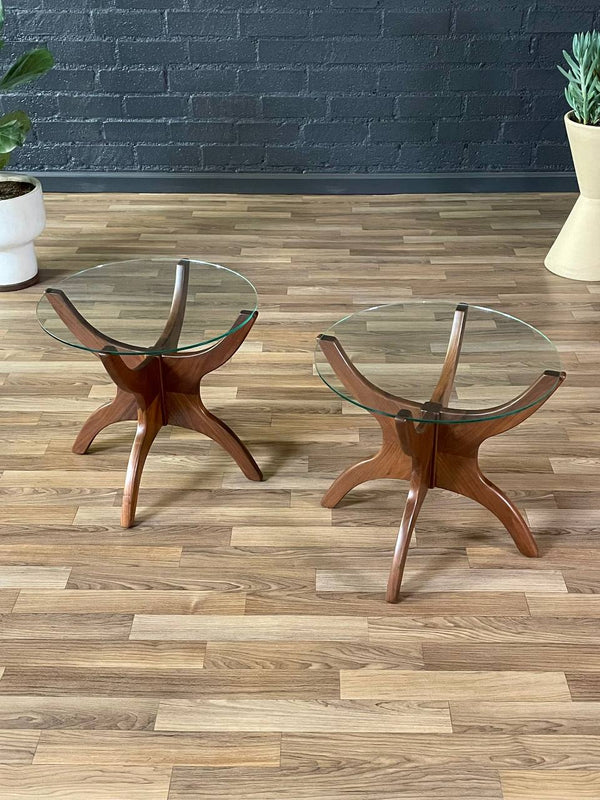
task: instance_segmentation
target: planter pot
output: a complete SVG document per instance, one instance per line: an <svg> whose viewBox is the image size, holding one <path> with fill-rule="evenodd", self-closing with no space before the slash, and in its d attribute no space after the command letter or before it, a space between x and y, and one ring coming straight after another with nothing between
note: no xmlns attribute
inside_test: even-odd
<svg viewBox="0 0 600 800"><path fill-rule="evenodd" d="M33 177L5 172L0 172L0 181L13 181L33 184L34 189L18 197L0 200L0 291L9 291L24 288L36 282L38 278L38 270L33 241L43 230L45 223L45 215L41 183Z"/></svg>
<svg viewBox="0 0 600 800"><path fill-rule="evenodd" d="M547 269L558 275L573 279L589 281L600 281L600 127L580 124L572 120L572 111L565 116L565 123L580 191L580 195L544 262Z"/></svg>

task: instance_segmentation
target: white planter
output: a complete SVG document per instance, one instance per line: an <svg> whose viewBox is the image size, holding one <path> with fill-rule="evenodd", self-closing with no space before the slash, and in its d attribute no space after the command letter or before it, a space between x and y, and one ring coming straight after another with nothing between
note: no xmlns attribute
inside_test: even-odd
<svg viewBox="0 0 600 800"><path fill-rule="evenodd" d="M38 180L30 176L0 171L0 181L16 181L34 184L34 189L18 197L0 200L0 291L9 291L24 288L36 282L38 277L38 270L33 241L42 231L45 225L45 215L41 185Z"/></svg>
<svg viewBox="0 0 600 800"><path fill-rule="evenodd" d="M588 281L600 281L600 127L581 124L573 121L571 111L565 117L565 123L580 191L580 195L544 262L548 270L563 277Z"/></svg>

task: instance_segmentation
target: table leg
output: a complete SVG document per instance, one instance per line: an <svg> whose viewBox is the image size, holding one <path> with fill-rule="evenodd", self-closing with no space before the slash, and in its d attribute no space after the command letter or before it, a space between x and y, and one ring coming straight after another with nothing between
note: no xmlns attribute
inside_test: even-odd
<svg viewBox="0 0 600 800"><path fill-rule="evenodd" d="M74 453L83 455L87 452L93 441L102 430L112 424L117 422L137 419L137 405L134 396L118 388L114 400L96 410L85 422L74 443L72 449Z"/></svg>
<svg viewBox="0 0 600 800"><path fill-rule="evenodd" d="M387 602L393 603L397 602L411 538L419 513L428 491L434 484L434 471L437 435L436 424L425 423L417 425L408 418L409 412L400 412L396 419L397 431L404 450L412 459L412 467L410 479L409 491L398 535L388 581L386 596Z"/></svg>

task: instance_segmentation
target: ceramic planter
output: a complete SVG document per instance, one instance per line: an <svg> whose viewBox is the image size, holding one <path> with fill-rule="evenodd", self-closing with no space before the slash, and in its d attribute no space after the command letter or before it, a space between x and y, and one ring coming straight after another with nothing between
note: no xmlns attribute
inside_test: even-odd
<svg viewBox="0 0 600 800"><path fill-rule="evenodd" d="M572 118L572 111L565 115L565 123L580 191L580 195L544 262L548 270L563 277L588 281L600 281L600 127L577 123Z"/></svg>
<svg viewBox="0 0 600 800"><path fill-rule="evenodd" d="M43 202L42 188L40 182L33 177L5 172L0 172L0 181L16 181L34 184L34 189L23 195L13 198L0 200L0 291L9 291L24 288L36 282L38 278L38 270L33 241L43 230L45 223L45 214Z"/></svg>

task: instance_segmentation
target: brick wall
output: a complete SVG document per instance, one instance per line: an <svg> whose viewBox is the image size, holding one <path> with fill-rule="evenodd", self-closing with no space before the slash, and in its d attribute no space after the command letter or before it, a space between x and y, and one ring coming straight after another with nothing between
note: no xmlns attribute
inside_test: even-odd
<svg viewBox="0 0 600 800"><path fill-rule="evenodd" d="M1 99L2 108L26 107L34 117L34 135L12 163L31 170L323 172L449 172L487 170L563 170L572 168L561 119L567 107L562 97L563 80L555 67L574 32L600 26L596 0L495 1L449 0L6 0L7 19L2 60L34 44L45 43L56 53L57 67L36 86Z"/></svg>

